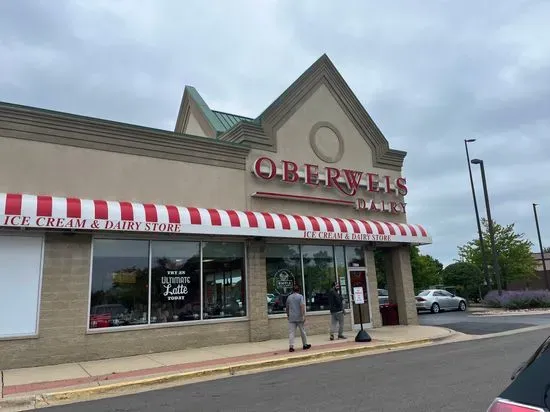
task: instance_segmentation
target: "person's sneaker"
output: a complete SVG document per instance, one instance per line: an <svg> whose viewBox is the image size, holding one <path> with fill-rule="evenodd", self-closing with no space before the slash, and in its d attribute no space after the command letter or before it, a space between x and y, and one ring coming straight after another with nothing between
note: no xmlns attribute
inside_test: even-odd
<svg viewBox="0 0 550 412"><path fill-rule="evenodd" d="M302 347L304 348L302 349L307 350L311 348L311 344L307 344Z"/></svg>
<svg viewBox="0 0 550 412"><path fill-rule="evenodd" d="M347 337L343 335L338 335L338 339L347 339Z"/></svg>
<svg viewBox="0 0 550 412"><path fill-rule="evenodd" d="M334 339L334 335L331 334L330 336L330 340L333 341Z"/></svg>
<svg viewBox="0 0 550 412"><path fill-rule="evenodd" d="M290 347L289 350L289 352L293 352L296 350L292 347Z"/></svg>

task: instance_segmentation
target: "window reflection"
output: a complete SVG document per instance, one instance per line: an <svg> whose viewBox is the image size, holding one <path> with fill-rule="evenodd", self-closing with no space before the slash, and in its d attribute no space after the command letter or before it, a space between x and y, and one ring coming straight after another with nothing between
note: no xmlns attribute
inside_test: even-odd
<svg viewBox="0 0 550 412"><path fill-rule="evenodd" d="M149 241L125 240L95 239L93 243L92 284L90 302L90 328L98 328L144 324L148 322Z"/></svg>
<svg viewBox="0 0 550 412"><path fill-rule="evenodd" d="M365 267L365 259L363 250L362 246L346 246L345 250L347 262L348 267Z"/></svg>
<svg viewBox="0 0 550 412"><path fill-rule="evenodd" d="M329 246L307 245L302 247L303 262L304 268L305 288L306 310L311 311L316 311L329 310L329 302L328 293L332 287L332 283L336 280L335 275L334 254L333 246Z"/></svg>
<svg viewBox="0 0 550 412"><path fill-rule="evenodd" d="M200 320L200 242L152 241L152 248L151 308L151 323L159 323Z"/></svg>
<svg viewBox="0 0 550 412"><path fill-rule="evenodd" d="M300 250L298 245L268 244L266 248L267 300L268 313L271 314L285 313L286 298L290 294L295 283L302 286L302 274L301 267Z"/></svg>
<svg viewBox="0 0 550 412"><path fill-rule="evenodd" d="M238 317L246 316L246 292L245 276L244 247L242 243L220 242L207 242L203 244L203 259L204 319L213 318Z"/></svg>
<svg viewBox="0 0 550 412"><path fill-rule="evenodd" d="M338 280L341 286L341 293L344 299L344 308L348 309L350 308L349 293L347 277L347 270L344 250L344 246L335 246L334 251L335 263L337 280Z"/></svg>

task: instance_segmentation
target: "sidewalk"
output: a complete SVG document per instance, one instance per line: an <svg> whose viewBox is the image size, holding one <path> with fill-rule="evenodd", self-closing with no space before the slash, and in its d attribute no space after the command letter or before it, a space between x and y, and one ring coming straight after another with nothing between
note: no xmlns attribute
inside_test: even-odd
<svg viewBox="0 0 550 412"><path fill-rule="evenodd" d="M284 339L261 342L236 344L128 357L41 367L7 370L2 371L2 389L0 403L0 409L19 403L24 403L31 407L30 403L64 401L122 389L120 388L144 387L220 375L230 376L236 373L258 369L296 364L315 360L332 358L406 346L427 344L450 337L455 333L445 328L426 326L389 326L368 331L373 341L366 343L356 343L354 339L355 333L348 332L348 340L328 341L328 335L319 335L308 338L313 347L307 351L301 350L301 341L297 339L297 350L293 353L288 353L288 341Z"/></svg>

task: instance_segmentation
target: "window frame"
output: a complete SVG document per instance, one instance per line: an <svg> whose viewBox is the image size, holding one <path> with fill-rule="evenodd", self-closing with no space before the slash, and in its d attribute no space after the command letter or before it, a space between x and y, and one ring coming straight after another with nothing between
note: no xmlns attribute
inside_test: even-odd
<svg viewBox="0 0 550 412"><path fill-rule="evenodd" d="M89 282L87 302L86 334L116 333L117 332L141 330L180 327L209 324L237 322L244 322L249 321L249 315L250 311L249 304L248 259L246 239L241 238L217 237L171 237L160 235L155 236L114 234L110 235L102 234L92 236L90 248L89 273ZM103 328L90 328L91 297L92 285L94 250L94 242L101 239L112 240L122 240L148 241L148 260L149 264L148 271L148 324L121 326L115 326ZM151 309L152 299L151 295L152 265L152 244L156 241L193 242L199 242L200 276L201 316L199 320L171 322L165 323L151 323ZM243 248L243 258L244 262L243 269L246 283L245 287L246 315L239 317L235 317L204 319L203 288L203 244L209 242L229 242L242 244Z"/></svg>

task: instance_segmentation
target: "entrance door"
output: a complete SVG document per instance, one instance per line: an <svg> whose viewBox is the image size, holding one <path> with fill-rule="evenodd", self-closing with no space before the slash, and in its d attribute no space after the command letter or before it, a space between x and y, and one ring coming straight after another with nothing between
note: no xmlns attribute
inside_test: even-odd
<svg viewBox="0 0 550 412"><path fill-rule="evenodd" d="M356 329L360 329L360 323L361 317L364 329L372 327L372 323L370 313L370 302L368 298L369 294L368 293L367 274L365 269L361 269L349 268L348 274L349 272L350 286L349 291L351 295L352 304L353 328ZM359 287L363 288L363 294L364 304L355 304L354 289L354 288Z"/></svg>

